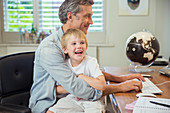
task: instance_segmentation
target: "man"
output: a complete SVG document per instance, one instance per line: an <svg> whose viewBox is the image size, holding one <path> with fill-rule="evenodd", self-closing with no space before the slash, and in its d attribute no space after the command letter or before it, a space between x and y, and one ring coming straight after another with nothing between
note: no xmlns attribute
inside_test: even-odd
<svg viewBox="0 0 170 113"><path fill-rule="evenodd" d="M88 86L87 83L78 77L76 77L76 74L69 68L65 62L65 57L63 51L62 53L62 49L60 41L62 34L68 30L66 29L75 28L82 30L86 35L90 24L93 24L92 17L93 12L92 11L92 5L94 4L93 0L65 0L61 6L60 7L59 12L59 16L60 20L63 24L63 26L57 31L53 33L48 37L42 41L37 50L35 55L34 68L34 82L31 89L31 94L29 106L31 109L33 113L45 113L48 109L50 107L56 102L57 98L56 90L56 86L57 82L61 84L64 88L66 90L77 97L82 98L86 100L94 100L99 99L102 95L106 95L115 92L123 92L131 90L136 90L136 91L140 90L142 86L140 82L136 81L126 81L127 79L138 78L144 80L142 76L137 74L138 75L126 75L119 77L103 72L105 75L106 80L116 81L120 82L125 81L127 82L122 83L117 85L108 85L105 91L104 92L100 91Z"/></svg>

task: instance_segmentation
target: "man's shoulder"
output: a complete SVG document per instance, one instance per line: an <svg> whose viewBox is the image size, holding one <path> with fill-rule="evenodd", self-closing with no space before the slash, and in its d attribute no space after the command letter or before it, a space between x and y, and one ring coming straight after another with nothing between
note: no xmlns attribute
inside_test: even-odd
<svg viewBox="0 0 170 113"><path fill-rule="evenodd" d="M60 37L59 36L59 32L58 31L54 31L51 35L48 36L43 40L42 41L40 44L41 45L46 44L48 42L57 42L58 41Z"/></svg>
<svg viewBox="0 0 170 113"><path fill-rule="evenodd" d="M63 34L62 28L60 27L61 28L56 31L53 31L53 33L44 39L41 43L41 45L44 45L50 42L54 43L59 42L60 42L60 40Z"/></svg>
<svg viewBox="0 0 170 113"><path fill-rule="evenodd" d="M52 34L47 37L40 43L39 48L43 49L43 48L56 46L60 45L60 35L58 34L61 34L57 31L53 32Z"/></svg>

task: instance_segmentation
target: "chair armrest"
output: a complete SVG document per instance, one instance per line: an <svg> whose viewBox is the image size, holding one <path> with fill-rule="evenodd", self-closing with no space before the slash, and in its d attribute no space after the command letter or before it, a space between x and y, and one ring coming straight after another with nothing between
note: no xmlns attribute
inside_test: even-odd
<svg viewBox="0 0 170 113"><path fill-rule="evenodd" d="M11 104L0 104L0 113L31 113L31 112L30 108L24 106Z"/></svg>

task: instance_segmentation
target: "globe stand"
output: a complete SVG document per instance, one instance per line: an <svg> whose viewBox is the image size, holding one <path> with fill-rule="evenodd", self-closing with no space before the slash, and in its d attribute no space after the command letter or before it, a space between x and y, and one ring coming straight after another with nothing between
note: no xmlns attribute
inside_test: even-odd
<svg viewBox="0 0 170 113"><path fill-rule="evenodd" d="M142 66L138 64L131 63L130 65L129 63L129 71L135 73L141 73L154 72L155 70L154 69L150 69L148 68L151 64L146 66Z"/></svg>

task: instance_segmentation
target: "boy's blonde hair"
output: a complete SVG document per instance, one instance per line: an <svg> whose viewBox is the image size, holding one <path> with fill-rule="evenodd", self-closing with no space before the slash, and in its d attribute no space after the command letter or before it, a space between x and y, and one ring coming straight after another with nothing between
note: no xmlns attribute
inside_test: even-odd
<svg viewBox="0 0 170 113"><path fill-rule="evenodd" d="M66 48L68 40L72 35L76 37L77 38L79 38L82 39L80 38L85 39L86 46L88 46L87 39L86 40L86 35L84 34L85 33L78 29L68 29L63 35L61 39L61 42L62 48Z"/></svg>

